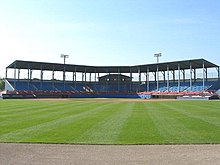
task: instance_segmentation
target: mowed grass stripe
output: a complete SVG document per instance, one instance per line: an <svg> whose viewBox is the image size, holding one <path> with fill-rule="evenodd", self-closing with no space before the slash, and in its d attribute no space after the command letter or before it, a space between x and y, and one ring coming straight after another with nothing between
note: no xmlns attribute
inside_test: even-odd
<svg viewBox="0 0 220 165"><path fill-rule="evenodd" d="M154 112L158 112L158 114L154 113L150 111L152 118L160 133L164 138L166 144L187 143L217 143L220 141L219 136L216 136L215 133L219 134L219 128L214 125L210 125L210 123L206 123L200 120L194 118L189 115L185 115L180 109L179 111L180 107L179 104L168 102L157 102L158 106L156 106L152 107L152 108ZM185 108L186 104L182 104L181 106L184 110ZM218 132L212 132L214 131L214 130Z"/></svg>
<svg viewBox="0 0 220 165"><path fill-rule="evenodd" d="M183 105L185 106L180 106L179 102L176 102L171 105L172 104L167 105L169 104L165 105L167 106L173 110L177 111L177 112L187 116L187 117L197 119L202 121L200 122L204 122L212 125L215 127L219 127L220 129L219 115L220 117L220 107L216 106L215 106L208 104L210 106L207 106L207 103L209 102L204 101L204 102L197 104L192 104L189 102L187 102ZM177 107L179 108L176 108Z"/></svg>
<svg viewBox="0 0 220 165"><path fill-rule="evenodd" d="M69 107L71 105L69 104L64 103L54 104L50 104L43 103L36 105L32 105L28 107L24 107L22 111L21 107L18 113L18 111L13 111L15 112L5 115L1 115L1 118L10 119L10 120L15 119L23 118L25 116L38 116L40 114L47 114L48 112L52 113L56 113L56 111L64 110L64 109ZM84 103L80 104L75 106L80 106Z"/></svg>
<svg viewBox="0 0 220 165"><path fill-rule="evenodd" d="M63 103L59 105L53 106L54 104L51 105L47 103L42 102L42 104L47 104L47 108L41 108L41 106L38 107L37 105L33 106L33 109L30 108L29 113L27 113L22 117L18 117L17 116L16 121L14 117L12 118L8 118L0 122L2 129L0 130L0 134L3 133L10 132L14 130L21 129L28 127L29 127L39 124L37 123L42 123L47 122L63 117L74 114L80 113L84 111L87 111L88 109L87 105L84 103L71 104L67 103ZM90 105L92 106L90 107L95 107L101 104L99 103L94 103ZM6 125L12 129L7 129ZM74 106L74 110L73 108Z"/></svg>
<svg viewBox="0 0 220 165"><path fill-rule="evenodd" d="M201 105L202 107L201 103L197 108L195 106L191 107L190 106L190 104L186 104L185 107L177 108L179 109L169 106L171 105L167 106L172 110L184 116L178 118L180 122L184 123L185 127L191 130L195 134L196 132L198 136L196 139L196 136L192 136L190 137L191 141L196 141L199 143L203 142L206 143L216 143L220 140L220 136L216 136L216 135L220 135L219 116L215 116L212 118L206 116L206 113L204 114L203 115L204 111L200 111L200 114L198 114L198 112L195 113L193 109L197 109L196 112ZM187 110L186 109L185 111L186 107L188 107ZM191 108L191 112L189 109Z"/></svg>
<svg viewBox="0 0 220 165"><path fill-rule="evenodd" d="M116 111L111 108L112 106L116 106L121 103L101 103L104 105L98 107L94 109L95 112L79 118L79 117L67 123L67 122L61 124L56 126L55 129L48 130L46 134L44 133L40 133L30 137L30 138L25 140L27 140L33 142L41 142L41 141L45 142L54 143L58 143L61 141L65 141L65 143L76 143L76 139L93 126L104 118L116 112Z"/></svg>
<svg viewBox="0 0 220 165"><path fill-rule="evenodd" d="M125 104L123 103L122 103L109 107L110 109L111 107L111 111L116 111L110 115L106 116L99 122L95 124L89 129L85 132L79 137L72 142L74 142L82 144L84 143L91 144L113 144L117 143L118 138L121 133L122 128L123 128L131 114L132 111L135 103L133 102Z"/></svg>
<svg viewBox="0 0 220 165"><path fill-rule="evenodd" d="M129 117L129 120L127 120L127 124L126 125L123 129L121 133L117 143L120 144L151 144L163 142L163 137L161 137L154 125L150 117L148 112L151 108L147 103L141 102L137 102L134 107L132 113Z"/></svg>
<svg viewBox="0 0 220 165"><path fill-rule="evenodd" d="M80 107L84 107L82 106L86 104L84 103L79 103L75 104L69 103L58 103L54 104L54 103L41 102L40 104L32 104L31 106L27 107L24 106L24 110L21 112L14 112L10 114L6 115L1 115L1 117L5 120L1 120L3 121L18 119L18 120L21 119L28 117L27 119L28 119L32 116L40 116L42 114L46 116L48 114L54 114L64 112L62 111L66 109L69 110L73 105L75 108L79 106ZM16 110L16 105L15 108ZM0 124L1 122L0 120Z"/></svg>
<svg viewBox="0 0 220 165"><path fill-rule="evenodd" d="M39 100L0 100L0 142L29 142L52 143L65 143L88 144L177 144L220 143L220 101L157 101L150 102L145 100L141 102L127 102L114 99L110 100L90 99L70 99L66 100L51 101Z"/></svg>
<svg viewBox="0 0 220 165"><path fill-rule="evenodd" d="M56 130L56 127L63 124L67 125L74 121L79 120L83 118L85 118L94 113L98 113L100 111L106 106L108 106L108 103L99 103L99 107L97 104L93 107L91 104L86 105L78 110L79 111L72 111L72 114L69 114L65 116L59 116L54 119L50 120L50 117L48 120L50 121L42 121L40 120L36 123L32 123L34 122L30 121L31 125L26 125L26 127L21 129L20 128L14 131L8 133L2 134L0 134L0 141L10 141L25 141L25 139L30 139L30 137L39 135L40 134L45 134L49 132L50 131ZM61 112L63 111L61 110L60 110ZM51 134L50 134L51 136L53 135Z"/></svg>
<svg viewBox="0 0 220 165"><path fill-rule="evenodd" d="M178 118L184 117L176 113L172 113L172 111L168 108L165 105L164 107L165 102L157 103L157 106L154 105L156 104L151 105L152 103L149 103L151 106L151 111L150 109L149 113L160 135L165 140L162 142L166 144L183 143L188 140L192 138L190 137L199 138L199 135L193 133L190 129L186 128L185 124L179 121Z"/></svg>

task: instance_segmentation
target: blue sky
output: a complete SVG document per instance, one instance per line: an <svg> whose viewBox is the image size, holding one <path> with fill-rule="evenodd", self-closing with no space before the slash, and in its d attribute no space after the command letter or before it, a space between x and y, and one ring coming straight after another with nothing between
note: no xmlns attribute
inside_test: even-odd
<svg viewBox="0 0 220 165"><path fill-rule="evenodd" d="M63 59L60 58L60 54L67 54L71 56L66 60L69 64L102 65L133 65L155 63L154 53L162 52L161 62L203 58L220 65L220 1L218 0L157 0L51 0L0 0L0 77L5 77L5 67L15 60L25 60L62 63Z"/></svg>

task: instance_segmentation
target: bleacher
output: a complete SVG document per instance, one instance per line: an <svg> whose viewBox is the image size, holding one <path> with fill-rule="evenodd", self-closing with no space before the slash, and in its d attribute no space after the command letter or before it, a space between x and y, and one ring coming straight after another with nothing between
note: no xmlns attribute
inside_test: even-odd
<svg viewBox="0 0 220 165"><path fill-rule="evenodd" d="M133 83L131 84L106 84L95 82L84 83L82 82L76 82L74 83L70 81L65 82L61 81L46 81L34 80L30 81L26 80L14 80L12 79L7 81L18 91L30 91L34 92L39 91L63 92L82 93L84 92L93 93L97 92L102 93L112 93L117 91L118 93L135 92L143 92L147 91L146 86L146 84ZM215 89L220 89L219 81L207 81L205 82L205 86L203 88L203 83L202 81L192 82L192 87L189 86L189 82L181 82L179 87L177 83L170 83L169 85L169 89L167 89L167 84L163 82L164 83L161 82L160 81L158 91L155 82L151 82L149 86L150 92L200 92L208 90L207 89L212 90L214 85Z"/></svg>

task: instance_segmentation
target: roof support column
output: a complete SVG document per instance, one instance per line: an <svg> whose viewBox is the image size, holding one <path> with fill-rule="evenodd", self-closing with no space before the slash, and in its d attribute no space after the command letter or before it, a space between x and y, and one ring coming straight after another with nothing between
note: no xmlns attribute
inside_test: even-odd
<svg viewBox="0 0 220 165"><path fill-rule="evenodd" d="M132 92L132 69L130 67L130 80L131 78L130 83L130 92Z"/></svg>
<svg viewBox="0 0 220 165"><path fill-rule="evenodd" d="M84 82L84 73L82 71L82 82Z"/></svg>
<svg viewBox="0 0 220 165"><path fill-rule="evenodd" d="M208 81L208 68L203 69L205 70L205 81Z"/></svg>
<svg viewBox="0 0 220 165"><path fill-rule="evenodd" d="M52 87L54 91L55 89L55 85L54 83L55 79L55 75L54 77L55 73L55 70L54 72L55 68L53 64L52 77Z"/></svg>
<svg viewBox="0 0 220 165"><path fill-rule="evenodd" d="M156 78L157 82L157 93L159 90L159 72L158 74L159 70L159 67L157 63L157 70L155 78Z"/></svg>
<svg viewBox="0 0 220 165"><path fill-rule="evenodd" d="M16 89L16 61L14 64L14 89Z"/></svg>
<svg viewBox="0 0 220 165"><path fill-rule="evenodd" d="M190 61L190 85L189 83L190 87L190 91L192 91L192 65Z"/></svg>
<svg viewBox="0 0 220 165"><path fill-rule="evenodd" d="M178 64L178 92L180 92L180 64Z"/></svg>
<svg viewBox="0 0 220 165"><path fill-rule="evenodd" d="M8 69L6 68L5 77L7 80L7 77Z"/></svg>
<svg viewBox="0 0 220 165"><path fill-rule="evenodd" d="M95 73L94 77L95 87L94 86L95 90L96 92L97 90L97 85L96 80L97 82L97 78L96 67L95 69Z"/></svg>
<svg viewBox="0 0 220 165"><path fill-rule="evenodd" d="M194 82L196 82L196 76L197 78L196 73L196 69L193 69L194 78Z"/></svg>
<svg viewBox="0 0 220 165"><path fill-rule="evenodd" d="M185 82L185 70L183 68L182 72L183 78L183 82Z"/></svg>
<svg viewBox="0 0 220 165"><path fill-rule="evenodd" d="M28 79L30 82L30 68L28 63Z"/></svg>
<svg viewBox="0 0 220 165"><path fill-rule="evenodd" d="M63 81L65 81L65 72L66 68L64 63L63 67L64 65L63 74Z"/></svg>
<svg viewBox="0 0 220 165"><path fill-rule="evenodd" d="M139 66L138 70L139 78L139 84L141 84L141 70Z"/></svg>
<svg viewBox="0 0 220 165"><path fill-rule="evenodd" d="M86 74L87 76L87 71L85 67L85 84L87 80Z"/></svg>
<svg viewBox="0 0 220 165"><path fill-rule="evenodd" d="M219 65L216 69L217 71L218 79L220 79L220 67Z"/></svg>
<svg viewBox="0 0 220 165"><path fill-rule="evenodd" d="M121 72L120 74L120 68L118 68L118 92L120 92L120 86L121 74L120 76Z"/></svg>
<svg viewBox="0 0 220 165"><path fill-rule="evenodd" d="M43 76L43 67L41 63L41 73L40 78L41 82L40 85L40 90L42 90L42 86Z"/></svg>
<svg viewBox="0 0 220 165"><path fill-rule="evenodd" d="M220 79L220 65L218 68L218 74L217 72L218 76L218 79Z"/></svg>
<svg viewBox="0 0 220 165"><path fill-rule="evenodd" d="M167 92L169 92L169 65L167 65Z"/></svg>
<svg viewBox="0 0 220 165"><path fill-rule="evenodd" d="M149 67L147 67L146 77L146 81L147 89L146 87L148 93L149 91Z"/></svg>
<svg viewBox="0 0 220 165"><path fill-rule="evenodd" d="M54 81L55 79L54 74L55 76L54 66L53 64L52 76L52 80Z"/></svg>
<svg viewBox="0 0 220 165"><path fill-rule="evenodd" d="M18 81L20 78L20 69L18 69Z"/></svg>
<svg viewBox="0 0 220 165"><path fill-rule="evenodd" d="M32 74L33 70L30 69L30 80L32 80Z"/></svg>
<svg viewBox="0 0 220 165"><path fill-rule="evenodd" d="M138 69L138 82L139 80L138 88L138 92L140 92L141 86L141 70L139 66Z"/></svg>
<svg viewBox="0 0 220 165"><path fill-rule="evenodd" d="M173 83L175 83L175 70L172 71L173 77Z"/></svg>
<svg viewBox="0 0 220 165"><path fill-rule="evenodd" d="M152 72L152 74L154 75L154 79L155 85L157 83L156 76L156 72Z"/></svg>
<svg viewBox="0 0 220 165"><path fill-rule="evenodd" d="M110 75L109 78L106 78L106 93L109 93L110 91L110 87L109 83L110 79ZM108 73L108 69L106 67L106 75ZM110 74L110 73L109 72L109 74Z"/></svg>
<svg viewBox="0 0 220 165"><path fill-rule="evenodd" d="M96 80L94 80L96 83L97 79L96 68L95 71L95 75L94 79Z"/></svg>
<svg viewBox="0 0 220 165"><path fill-rule="evenodd" d="M164 70L162 73L163 74L164 84L166 81L166 74Z"/></svg>
<svg viewBox="0 0 220 165"><path fill-rule="evenodd" d="M74 76L75 72L72 72L73 76L72 74L72 81L74 82L76 80L74 79L75 75Z"/></svg>
<svg viewBox="0 0 220 165"><path fill-rule="evenodd" d="M202 68L203 72L203 92L205 89L205 69L204 60L202 65L203 69Z"/></svg>
<svg viewBox="0 0 220 165"><path fill-rule="evenodd" d="M75 78L77 77L76 73L77 75L76 70L76 65L74 68L74 87L76 90L76 83L77 79Z"/></svg>

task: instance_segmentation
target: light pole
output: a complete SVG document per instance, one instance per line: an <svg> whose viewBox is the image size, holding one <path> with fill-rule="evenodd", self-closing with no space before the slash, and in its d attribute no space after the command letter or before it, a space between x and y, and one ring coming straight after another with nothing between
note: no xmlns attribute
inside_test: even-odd
<svg viewBox="0 0 220 165"><path fill-rule="evenodd" d="M69 58L69 55L60 54L62 55L59 57L64 58L64 66L66 62L66 58Z"/></svg>
<svg viewBox="0 0 220 165"><path fill-rule="evenodd" d="M157 63L159 63L159 59L162 55L162 53L158 53L154 54L154 57L158 58L157 59Z"/></svg>
<svg viewBox="0 0 220 165"><path fill-rule="evenodd" d="M156 72L157 76L157 91L159 91L159 72L158 74L159 70L158 66L159 60L159 59L162 55L162 53L158 53L154 54L154 57L158 58L157 59L157 74Z"/></svg>
<svg viewBox="0 0 220 165"><path fill-rule="evenodd" d="M66 71L65 66L66 62L66 58L69 58L69 55L61 54L61 56L59 57L64 58L64 64L63 77L64 89L65 91L65 69Z"/></svg>

